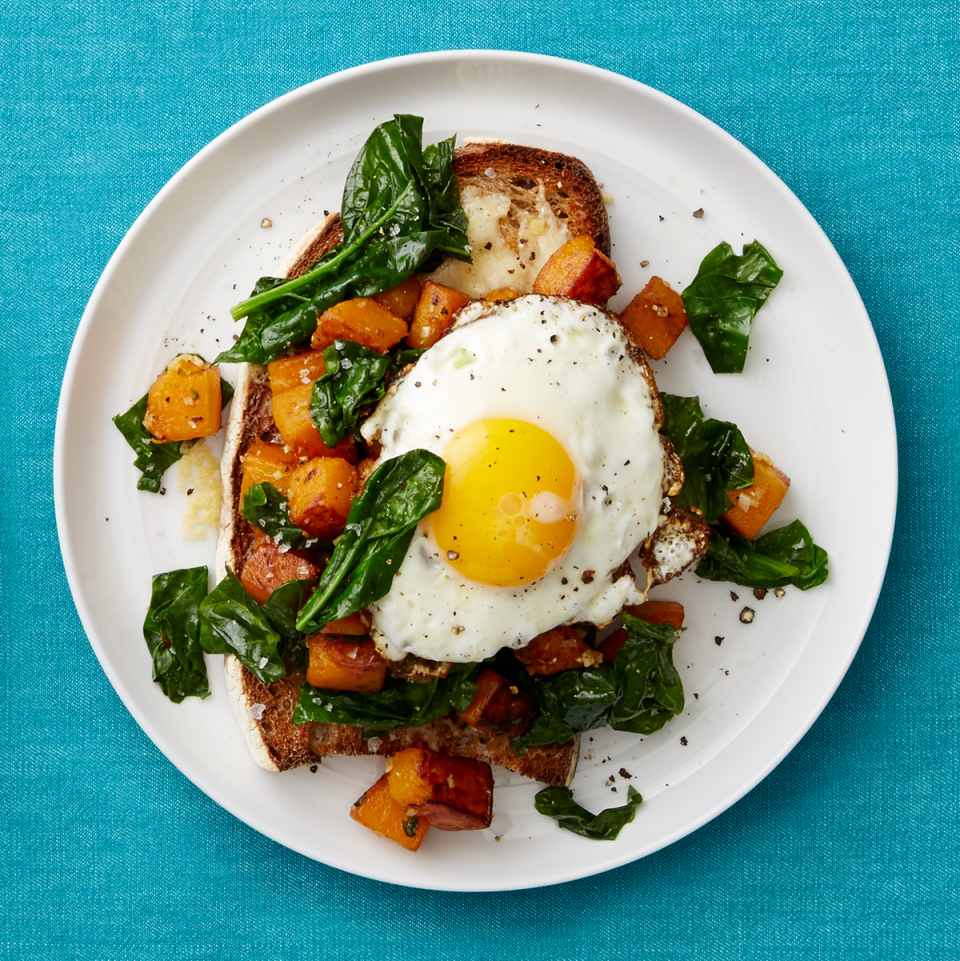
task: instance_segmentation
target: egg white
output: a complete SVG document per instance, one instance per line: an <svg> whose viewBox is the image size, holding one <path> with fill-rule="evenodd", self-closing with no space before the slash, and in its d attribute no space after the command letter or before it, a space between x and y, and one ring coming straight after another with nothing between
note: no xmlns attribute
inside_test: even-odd
<svg viewBox="0 0 960 961"><path fill-rule="evenodd" d="M612 576L656 527L662 501L663 450L654 422L654 400L618 322L604 312L572 301L533 295L497 305L478 301L462 309L453 328L392 386L361 430L368 440L380 440L382 461L421 447L442 455L448 440L462 427L486 418L514 418L540 426L561 443L574 465L582 488L582 508L574 543L540 579L519 587L493 587L469 580L451 566L432 537L428 520L421 522L388 594L371 606L374 639L385 656L397 660L409 653L437 661L476 662L504 647L520 648L538 634L560 624L578 622L607 623L627 604L642 599L631 576Z"/></svg>

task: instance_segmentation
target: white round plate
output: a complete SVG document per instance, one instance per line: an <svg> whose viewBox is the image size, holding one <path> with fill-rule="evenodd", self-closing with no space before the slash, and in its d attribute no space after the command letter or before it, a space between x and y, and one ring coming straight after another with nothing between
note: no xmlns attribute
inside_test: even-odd
<svg viewBox="0 0 960 961"><path fill-rule="evenodd" d="M64 562L81 620L108 677L139 724L173 763L209 796L252 827L307 856L351 872L404 885L451 890L497 890L557 883L616 867L666 846L719 814L770 772L812 724L844 676L868 625L884 575L893 530L897 470L893 412L883 364L868 317L844 266L817 224L784 184L741 144L690 109L639 83L581 64L524 54L476 51L430 54L371 64L315 82L269 104L216 138L165 186L126 235L94 291L72 348L59 406L55 461L56 508ZM351 804L383 769L377 759L328 758L317 768L273 776L251 761L226 696L218 658L208 658L213 696L170 704L154 683L141 629L154 573L201 564L213 566L214 540L184 541L177 529L187 498L168 471L166 497L137 492L132 456L110 418L136 401L174 353L188 349L213 358L238 330L228 312L340 198L347 169L372 128L398 112L424 116L426 143L456 134L528 143L577 155L589 165L607 193L615 259L625 284L612 307L622 307L655 273L681 289L692 280L702 257L719 242L762 241L786 273L758 317L744 374L713 376L689 331L655 368L662 390L701 397L708 415L736 421L752 446L768 453L794 481L775 526L800 516L830 556L830 579L818 589L755 601L747 589L699 581L690 573L655 594L685 603L688 628L676 650L688 707L662 731L645 739L604 731L585 736L574 796L592 811L624 803L628 782L645 796L636 817L615 842L593 842L563 831L532 808L537 786L518 777L498 776L493 827L483 832L432 833L415 856L375 836L348 818ZM737 619L746 603L757 611L749 627Z"/></svg>

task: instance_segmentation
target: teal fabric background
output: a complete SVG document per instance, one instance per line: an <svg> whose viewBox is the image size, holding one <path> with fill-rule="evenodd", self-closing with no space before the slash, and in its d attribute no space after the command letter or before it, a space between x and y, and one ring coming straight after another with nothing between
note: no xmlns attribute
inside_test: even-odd
<svg viewBox="0 0 960 961"><path fill-rule="evenodd" d="M0 10L0 181L3 270L0 276L0 511L0 665L2 749L0 955L11 958L460 959L718 959L947 958L960 953L960 735L960 555L958 551L960 219L960 8L947 0L790 0L775 5L754 0L596 0L576 7L455 0L430 11L393 0L265 4L250 0L13 0ZM57 396L72 337L98 276L137 215L179 167L221 131L264 103L306 82L364 62L401 54L468 47L525 50L583 60L647 83L695 108L745 143L797 193L834 243L866 302L887 366L898 420L901 494L895 543L883 593L863 646L834 699L795 750L756 789L712 823L653 856L605 875L538 891L470 896L412 891L362 879L316 864L276 845L229 816L178 773L140 730L107 683L76 616L59 556L50 479ZM857 491L838 492L857 511Z"/></svg>

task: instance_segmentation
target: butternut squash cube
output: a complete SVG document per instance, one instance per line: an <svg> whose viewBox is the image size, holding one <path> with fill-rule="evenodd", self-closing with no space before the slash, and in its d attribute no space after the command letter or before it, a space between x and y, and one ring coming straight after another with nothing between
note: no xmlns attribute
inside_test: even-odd
<svg viewBox="0 0 960 961"><path fill-rule="evenodd" d="M753 539L768 522L787 494L790 484L790 478L776 468L769 456L751 449L754 466L754 485L740 490L730 491L726 494L734 506L722 516L722 520L738 534L746 539Z"/></svg>
<svg viewBox="0 0 960 961"><path fill-rule="evenodd" d="M520 736L529 728L539 711L532 697L510 685L506 678L491 669L486 669L477 678L478 690L467 709L459 715L461 720L474 727L508 737Z"/></svg>
<svg viewBox="0 0 960 961"><path fill-rule="evenodd" d="M293 451L289 450L282 445L257 439L253 442L242 457L241 501L250 488L262 483L270 483L285 496L288 496L290 476L300 463L299 456Z"/></svg>
<svg viewBox="0 0 960 961"><path fill-rule="evenodd" d="M383 352L394 346L407 335L407 323L372 298L355 298L338 303L319 316L317 327L311 339L311 347L322 350L338 339L354 341L370 349Z"/></svg>
<svg viewBox="0 0 960 961"><path fill-rule="evenodd" d="M356 446L352 437L346 437L333 448L328 448L324 443L311 417L310 406L312 383L297 386L273 395L272 401L274 420L286 446L292 450L300 457L314 458L319 457L336 457L355 463L357 459Z"/></svg>
<svg viewBox="0 0 960 961"><path fill-rule="evenodd" d="M291 478L288 498L291 521L312 537L330 539L339 536L345 527L357 481L357 469L345 459L334 457L316 457L297 467Z"/></svg>
<svg viewBox="0 0 960 961"><path fill-rule="evenodd" d="M410 851L417 851L430 827L429 823L426 819L408 815L405 805L393 799L389 791L387 775L384 775L353 804L350 814L351 818L371 830L377 835L395 842Z"/></svg>
<svg viewBox="0 0 960 961"><path fill-rule="evenodd" d="M421 283L415 274L388 290L375 295L373 299L392 313L396 317L406 320L412 315L417 305L421 292Z"/></svg>
<svg viewBox="0 0 960 961"><path fill-rule="evenodd" d="M621 321L630 331L649 357L659 360L664 357L688 325L688 321L682 297L679 293L668 286L661 278L654 276L620 314Z"/></svg>
<svg viewBox="0 0 960 961"><path fill-rule="evenodd" d="M533 284L533 293L549 296L564 296L602 308L621 286L621 279L613 262L596 248L593 238L587 235L580 235L568 241L552 254L542 266Z"/></svg>
<svg viewBox="0 0 960 961"><path fill-rule="evenodd" d="M319 576L320 568L311 560L308 552L292 550L280 552L278 545L262 531L256 530L254 543L244 561L240 576L241 583L248 593L260 604L264 604L276 588L290 580L309 580Z"/></svg>
<svg viewBox="0 0 960 961"><path fill-rule="evenodd" d="M343 618L330 621L319 631L323 635L353 636L360 636L370 634L371 618L367 611L358 611Z"/></svg>
<svg viewBox="0 0 960 961"><path fill-rule="evenodd" d="M173 360L149 388L147 405L143 425L158 442L190 440L214 435L220 430L222 401L220 373L218 367L206 363L197 355L180 355Z"/></svg>
<svg viewBox="0 0 960 961"><path fill-rule="evenodd" d="M424 283L421 295L411 322L407 343L411 348L419 349L432 347L453 322L455 312L470 302L470 297L455 289L428 280Z"/></svg>
<svg viewBox="0 0 960 961"><path fill-rule="evenodd" d="M387 776L390 793L394 799L406 807L407 813L427 818L433 827L446 831L477 830L489 827L493 809L493 775L489 764L471 759L444 755L426 748L408 748L392 756L387 763Z"/></svg>
<svg viewBox="0 0 960 961"><path fill-rule="evenodd" d="M382 690L387 674L387 663L377 650L373 640L368 638L359 643L355 640L346 640L321 634L307 638L309 656L306 678L308 683L315 687L333 690L373 693Z"/></svg>
<svg viewBox="0 0 960 961"><path fill-rule="evenodd" d="M585 643L582 631L570 626L562 626L547 631L533 638L526 647L516 650L514 655L526 668L528 674L551 675L562 671L591 665L597 661L596 652Z"/></svg>
<svg viewBox="0 0 960 961"><path fill-rule="evenodd" d="M297 354L279 358L267 364L271 391L276 395L293 388L311 384L325 373L325 364L322 350L308 350Z"/></svg>

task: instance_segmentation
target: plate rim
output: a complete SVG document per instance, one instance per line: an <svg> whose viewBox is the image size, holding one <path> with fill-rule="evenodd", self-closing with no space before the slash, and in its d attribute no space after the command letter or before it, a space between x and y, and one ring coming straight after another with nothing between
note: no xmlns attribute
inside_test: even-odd
<svg viewBox="0 0 960 961"><path fill-rule="evenodd" d="M488 891L533 888L594 875L632 862L677 841L708 823L748 793L786 757L822 713L846 675L870 625L885 578L896 521L898 479L896 421L882 354L860 294L839 254L814 217L778 175L730 133L688 105L648 85L603 68L560 57L514 51L480 50L448 50L406 55L362 64L306 83L264 104L219 133L171 176L131 224L98 278L74 335L58 400L53 459L54 501L60 551L74 603L88 639L106 676L129 712L161 752L204 793L250 826L286 847L292 847L238 814L227 800L185 771L163 748L144 709L134 699L97 638L92 616L80 591L67 530L67 510L64 497L65 427L68 400L78 375L80 347L93 323L104 293L127 250L148 226L152 213L183 180L212 153L274 111L299 98L375 73L459 60L496 60L546 66L591 76L606 83L611 82L658 101L736 147L749 162L762 166L816 232L858 301L871 336L872 346L886 382L885 436L889 443L889 514L880 526L885 531L883 568L863 609L856 642L850 645L847 658L788 740L748 779L683 828L648 850L612 855L589 870L537 881L477 886L412 884L418 888L457 891ZM387 873L370 870L371 865L347 865L324 861L303 850L298 852L344 871L399 885L411 884Z"/></svg>

